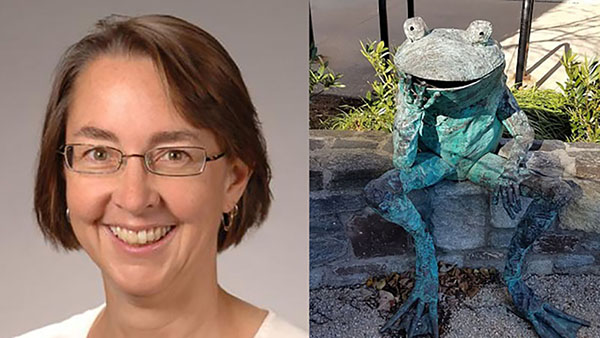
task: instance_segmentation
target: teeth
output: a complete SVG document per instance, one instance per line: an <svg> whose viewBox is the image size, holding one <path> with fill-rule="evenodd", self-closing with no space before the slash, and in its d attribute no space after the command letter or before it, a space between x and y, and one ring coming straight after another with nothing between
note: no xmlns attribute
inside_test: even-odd
<svg viewBox="0 0 600 338"><path fill-rule="evenodd" d="M139 232L138 231L137 237L138 243L143 244L145 244L147 240L146 231L147 230L143 230Z"/></svg>
<svg viewBox="0 0 600 338"><path fill-rule="evenodd" d="M155 233L153 229L148 229L146 237L148 242L150 242L154 241L155 237L154 233ZM158 238L160 238L160 236L155 236Z"/></svg>
<svg viewBox="0 0 600 338"><path fill-rule="evenodd" d="M171 226L161 227L157 227L152 229L144 230L137 232L131 230L123 229L117 226L110 226L111 231L120 239L124 241L129 244L136 245L140 245L149 244L157 241L166 235L172 228Z"/></svg>

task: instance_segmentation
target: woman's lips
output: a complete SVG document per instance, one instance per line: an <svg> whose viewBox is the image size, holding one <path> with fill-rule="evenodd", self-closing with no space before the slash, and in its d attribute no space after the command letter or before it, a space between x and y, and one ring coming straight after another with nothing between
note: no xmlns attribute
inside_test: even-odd
<svg viewBox="0 0 600 338"><path fill-rule="evenodd" d="M109 225L105 224L102 226L116 245L123 250L132 254L146 254L154 252L167 245L174 236L177 231L178 227L173 225L154 227L150 229L145 229L137 232L114 225ZM146 243L142 243L145 235Z"/></svg>
<svg viewBox="0 0 600 338"><path fill-rule="evenodd" d="M116 225L108 225L113 234L123 241L129 244L134 245L143 245L152 243L157 241L164 237L168 232L172 230L174 226L159 226L143 228L137 231Z"/></svg>

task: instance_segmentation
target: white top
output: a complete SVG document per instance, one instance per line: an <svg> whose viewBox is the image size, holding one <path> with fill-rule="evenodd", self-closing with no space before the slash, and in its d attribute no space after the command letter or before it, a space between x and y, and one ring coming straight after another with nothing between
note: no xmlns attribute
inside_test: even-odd
<svg viewBox="0 0 600 338"><path fill-rule="evenodd" d="M73 316L61 322L55 323L26 333L15 338L83 338L87 337L89 331L96 318L104 307L104 304L98 307ZM308 334L279 317L273 311L268 311L268 314L261 325L254 338L308 338Z"/></svg>

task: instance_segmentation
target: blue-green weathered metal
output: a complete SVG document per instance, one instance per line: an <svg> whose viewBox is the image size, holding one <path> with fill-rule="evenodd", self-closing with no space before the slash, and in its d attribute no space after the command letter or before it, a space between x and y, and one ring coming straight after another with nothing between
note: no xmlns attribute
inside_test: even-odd
<svg viewBox="0 0 600 338"><path fill-rule="evenodd" d="M421 18L409 18L404 25L407 40L399 47L394 58L400 78L393 132L394 168L364 187L368 204L387 220L403 227L414 239L416 254L416 283L408 299L381 330L385 331L394 327L406 331L408 337L430 334L438 338L438 271L433 238L422 218L407 196L407 192L433 185L444 179L469 180L493 191L495 204L501 202L511 218L521 211L520 195L534 198L518 226L509 248L504 278L518 313L529 320L541 337L575 337L578 329L589 322L568 315L540 300L523 282L521 272L526 253L536 238L555 222L558 209L565 205L572 196L572 188L566 182L529 173L522 165L526 154L533 141L534 134L523 111L519 107L507 86L504 72L504 57L499 44L491 38L492 26L488 21L475 20L466 30L448 29L429 30ZM503 129L503 125L515 140L506 159L495 154Z"/></svg>

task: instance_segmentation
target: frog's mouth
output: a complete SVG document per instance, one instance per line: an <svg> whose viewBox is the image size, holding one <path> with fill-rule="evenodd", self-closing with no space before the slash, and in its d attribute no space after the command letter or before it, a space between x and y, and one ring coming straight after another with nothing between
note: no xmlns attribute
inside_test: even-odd
<svg viewBox="0 0 600 338"><path fill-rule="evenodd" d="M481 80L477 79L465 81L454 81L434 80L426 79L413 76L413 80L419 84L428 88L435 89L443 89L441 90L455 89L467 87Z"/></svg>

